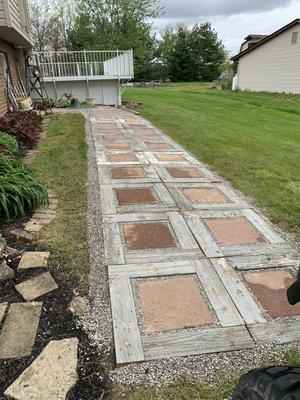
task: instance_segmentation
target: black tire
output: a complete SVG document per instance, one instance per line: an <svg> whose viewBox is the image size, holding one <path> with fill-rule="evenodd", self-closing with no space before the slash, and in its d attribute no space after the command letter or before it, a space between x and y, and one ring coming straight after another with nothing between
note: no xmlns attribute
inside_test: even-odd
<svg viewBox="0 0 300 400"><path fill-rule="evenodd" d="M275 366L253 370L241 377L236 387L232 400L300 400L300 365L298 366Z"/></svg>

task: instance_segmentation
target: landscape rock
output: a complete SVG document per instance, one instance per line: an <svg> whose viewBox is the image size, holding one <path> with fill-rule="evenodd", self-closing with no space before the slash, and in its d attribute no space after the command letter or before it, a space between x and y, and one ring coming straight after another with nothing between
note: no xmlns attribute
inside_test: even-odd
<svg viewBox="0 0 300 400"><path fill-rule="evenodd" d="M0 303L0 323L1 323L4 317L8 304L7 302L3 303Z"/></svg>
<svg viewBox="0 0 300 400"><path fill-rule="evenodd" d="M34 345L43 303L12 303L10 306L0 334L0 358L16 358L28 356L31 354L31 350Z"/></svg>
<svg viewBox="0 0 300 400"><path fill-rule="evenodd" d="M49 252L25 252L22 256L18 266L18 271L20 270L24 270L34 268L46 268L47 266L48 259L50 254Z"/></svg>
<svg viewBox="0 0 300 400"><path fill-rule="evenodd" d="M59 289L55 281L49 272L44 273L39 275L35 277L16 285L15 288L21 295L26 301L31 301L51 292L56 289Z"/></svg>
<svg viewBox="0 0 300 400"><path fill-rule="evenodd" d="M77 296L73 298L69 306L69 310L71 311L73 315L77 316L81 316L87 313L89 309L89 303L87 298L79 296Z"/></svg>
<svg viewBox="0 0 300 400"><path fill-rule="evenodd" d="M2 261L0 264L0 283L4 282L10 279L13 279L14 275L14 271L6 264L6 261Z"/></svg>
<svg viewBox="0 0 300 400"><path fill-rule="evenodd" d="M23 229L16 228L16 229L11 230L10 233L11 236L19 240L21 240L25 242L29 242L29 243L33 241L34 240L34 236L28 232L27 232Z"/></svg>
<svg viewBox="0 0 300 400"><path fill-rule="evenodd" d="M37 358L33 362L8 388L4 394L9 397L16 400L65 400L68 393L72 387L76 384L77 378L77 358L78 338L71 338L57 341L50 341L49 343Z"/></svg>

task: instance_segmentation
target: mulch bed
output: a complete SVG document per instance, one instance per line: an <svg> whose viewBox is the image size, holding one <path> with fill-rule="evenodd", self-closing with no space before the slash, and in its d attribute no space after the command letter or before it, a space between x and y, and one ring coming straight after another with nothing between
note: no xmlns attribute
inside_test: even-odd
<svg viewBox="0 0 300 400"><path fill-rule="evenodd" d="M105 358L92 344L86 333L76 323L76 319L68 309L69 304L74 295L72 290L75 286L71 282L67 282L60 277L59 266L55 266L51 265L51 272L60 289L42 297L43 303L43 309L34 348L30 357L26 357L19 359L13 359L1 360L0 365L0 399L5 399L2 395L5 390L34 360L51 340L59 340L64 338L75 337L79 338L78 363L77 369L78 375L78 382L68 395L68 400L86 399L93 400L100 399L103 391L107 384L107 379L108 373L111 363L111 359ZM19 302L23 300L14 288L14 284L18 283L39 274L41 269L25 271L17 274L13 281L9 281L0 285L0 302ZM38 250L42 251L43 249L37 249L36 245L9 241L8 245L17 249L31 251ZM19 260L18 256L12 256L7 262L10 267L16 270Z"/></svg>

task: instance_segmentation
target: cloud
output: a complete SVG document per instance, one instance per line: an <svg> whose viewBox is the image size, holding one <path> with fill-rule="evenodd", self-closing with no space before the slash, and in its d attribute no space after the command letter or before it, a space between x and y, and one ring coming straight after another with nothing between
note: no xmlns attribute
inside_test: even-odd
<svg viewBox="0 0 300 400"><path fill-rule="evenodd" d="M203 16L230 15L248 12L258 12L271 10L277 7L285 6L292 2L292 0L183 0L161 0L161 3L164 7L166 12L166 16L171 19L176 18L191 18L197 16Z"/></svg>

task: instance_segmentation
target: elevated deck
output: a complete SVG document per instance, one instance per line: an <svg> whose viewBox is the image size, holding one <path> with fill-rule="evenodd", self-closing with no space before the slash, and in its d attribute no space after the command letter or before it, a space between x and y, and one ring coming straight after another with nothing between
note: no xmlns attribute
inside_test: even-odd
<svg viewBox="0 0 300 400"><path fill-rule="evenodd" d="M114 104L121 105L121 93L120 82L130 80L134 78L133 63L133 54L132 50L96 51L87 51L34 52L32 56L35 65L37 66L45 84L47 96L58 99L62 97L67 93L72 95L80 100L84 100L87 97L95 97L97 104L105 104L109 105Z"/></svg>

